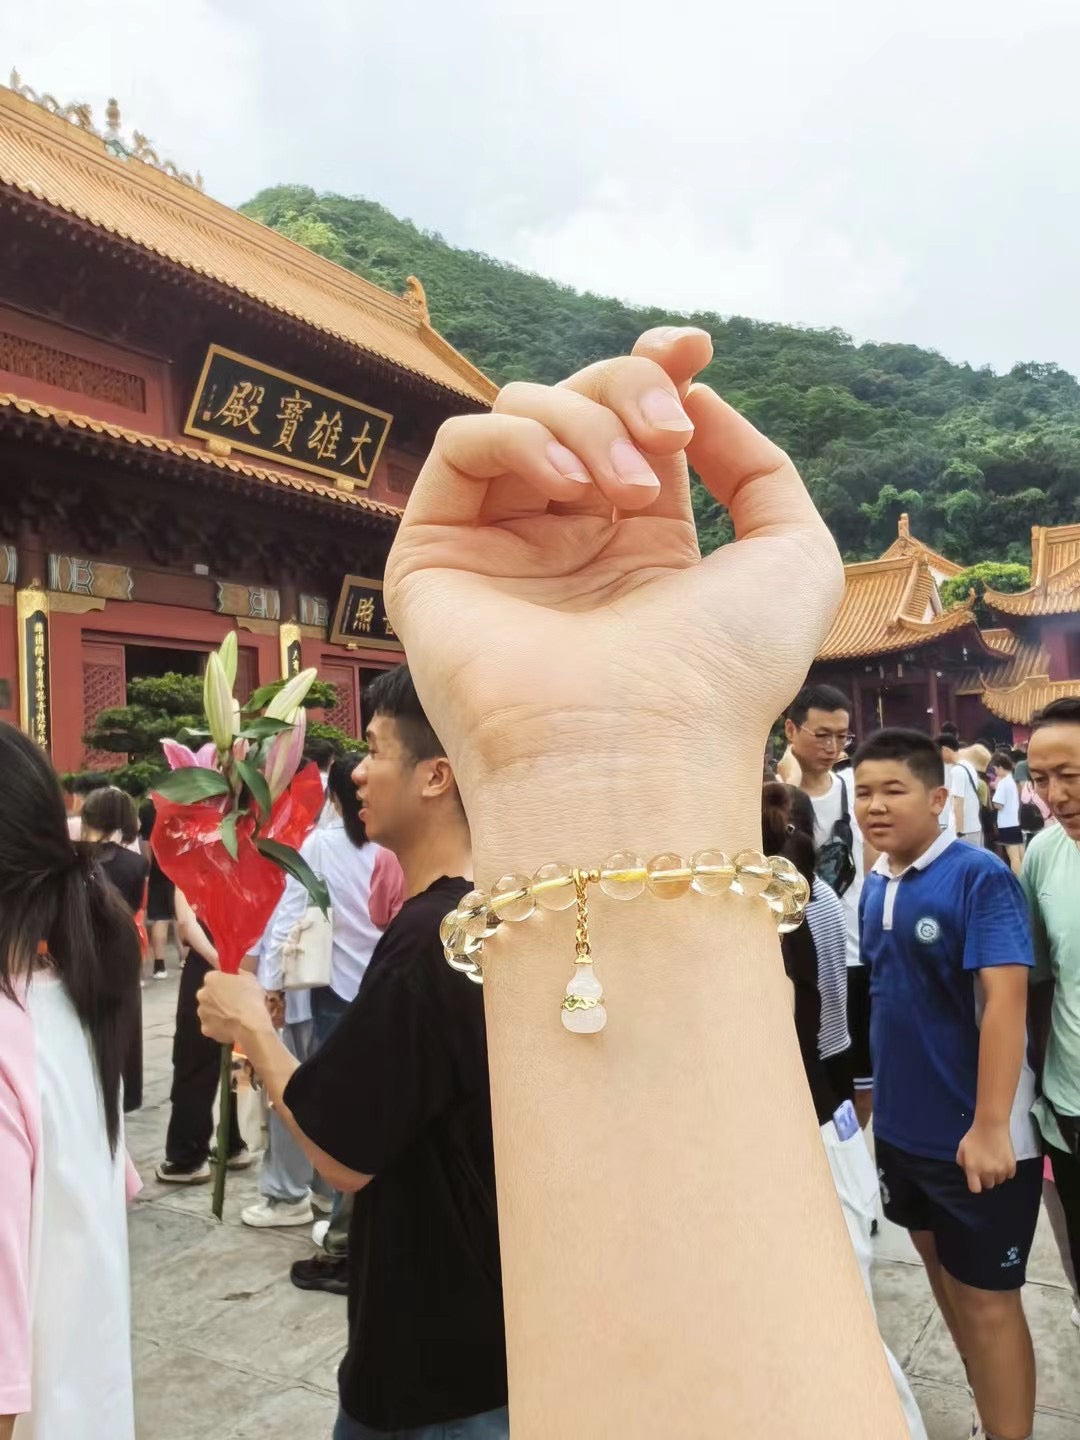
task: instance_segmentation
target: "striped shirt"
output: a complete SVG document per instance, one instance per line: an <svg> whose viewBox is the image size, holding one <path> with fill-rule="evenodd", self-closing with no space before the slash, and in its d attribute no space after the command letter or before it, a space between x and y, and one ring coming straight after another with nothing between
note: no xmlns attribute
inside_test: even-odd
<svg viewBox="0 0 1080 1440"><path fill-rule="evenodd" d="M829 885L815 877L810 904L807 908L806 921L814 941L818 962L818 986L821 998L821 1017L819 1035L819 1054L823 1060L848 1050L851 1044L847 1021L847 922L843 904Z"/></svg>

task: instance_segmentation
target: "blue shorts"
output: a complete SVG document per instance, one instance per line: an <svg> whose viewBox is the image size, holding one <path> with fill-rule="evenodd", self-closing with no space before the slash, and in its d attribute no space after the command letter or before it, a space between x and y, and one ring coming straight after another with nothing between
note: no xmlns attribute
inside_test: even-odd
<svg viewBox="0 0 1080 1440"><path fill-rule="evenodd" d="M1003 1291L1019 1289L1026 1281L1026 1266L1037 1224L1042 1191L1043 1159L1019 1160L1014 1178L976 1195L969 1190L963 1169L953 1161L915 1156L875 1138L875 1149L883 1209L888 1220L911 1231L929 1231L934 1237L940 1262L949 1275L963 1284L980 1290Z"/></svg>

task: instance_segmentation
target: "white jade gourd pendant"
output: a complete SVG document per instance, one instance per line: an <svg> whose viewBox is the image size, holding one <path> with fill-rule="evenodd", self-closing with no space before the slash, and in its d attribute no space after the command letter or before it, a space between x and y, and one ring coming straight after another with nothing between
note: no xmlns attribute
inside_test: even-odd
<svg viewBox="0 0 1080 1440"><path fill-rule="evenodd" d="M577 961L575 971L567 986L561 1008L562 1023L568 1031L579 1034L590 1034L600 1032L608 1022L602 985L595 973L591 961Z"/></svg>

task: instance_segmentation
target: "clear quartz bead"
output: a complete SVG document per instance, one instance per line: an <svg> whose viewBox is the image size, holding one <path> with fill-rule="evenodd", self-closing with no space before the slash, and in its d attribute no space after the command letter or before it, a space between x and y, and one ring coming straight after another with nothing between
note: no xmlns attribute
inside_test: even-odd
<svg viewBox="0 0 1080 1440"><path fill-rule="evenodd" d="M664 852L652 858L648 863L647 883L650 893L658 898L670 900L684 896L690 888L692 872L683 857L673 852Z"/></svg>
<svg viewBox="0 0 1080 1440"><path fill-rule="evenodd" d="M738 853L734 860L736 875L731 888L737 893L752 897L761 895L769 885L773 877L769 862L761 852L751 849L747 849Z"/></svg>
<svg viewBox="0 0 1080 1440"><path fill-rule="evenodd" d="M735 876L735 869L733 863L724 851L716 849L708 849L697 852L691 859L692 887L703 895L717 895L725 893L730 889Z"/></svg>
<svg viewBox="0 0 1080 1440"><path fill-rule="evenodd" d="M532 879L532 888L536 904L545 910L557 912L565 910L574 905L576 898L576 890L573 875L573 867L563 862L549 862L539 867Z"/></svg>
<svg viewBox="0 0 1080 1440"><path fill-rule="evenodd" d="M774 856L769 861L772 877L762 894L771 907L780 911L784 909L802 877L796 866L784 856Z"/></svg>
<svg viewBox="0 0 1080 1440"><path fill-rule="evenodd" d="M459 903L457 913L458 923L470 937L481 938L490 933L489 922L490 903L488 897L481 891L474 889L466 894Z"/></svg>
<svg viewBox="0 0 1080 1440"><path fill-rule="evenodd" d="M577 964L573 976L567 986L560 1014L564 1027L573 1033L584 1034L597 1033L605 1027L607 1018L602 986L591 964Z"/></svg>
<svg viewBox="0 0 1080 1440"><path fill-rule="evenodd" d="M534 914L536 903L528 877L518 874L511 874L500 878L492 888L490 903L492 911L502 920L510 922L519 922L527 920Z"/></svg>
<svg viewBox="0 0 1080 1440"><path fill-rule="evenodd" d="M466 969L474 963L474 958L484 952L484 941L480 936L468 935L459 926L451 931L451 937L444 944L446 960L455 970Z"/></svg>
<svg viewBox="0 0 1080 1440"><path fill-rule="evenodd" d="M629 900L639 897L644 891L647 878L647 870L641 857L627 850L610 855L601 866L600 889L612 899Z"/></svg>

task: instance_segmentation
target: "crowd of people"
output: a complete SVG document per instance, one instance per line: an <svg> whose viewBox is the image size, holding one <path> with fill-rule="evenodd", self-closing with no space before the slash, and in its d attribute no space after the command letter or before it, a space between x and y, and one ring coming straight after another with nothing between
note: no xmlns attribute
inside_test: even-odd
<svg viewBox="0 0 1080 1440"><path fill-rule="evenodd" d="M526 1037L528 988L511 993L499 970L490 999L444 961L443 920L472 889L482 804L472 758L455 763L467 715L426 670L419 690L436 696L438 727L406 665L380 675L367 693L364 753L311 752L324 775L327 805L301 853L331 893L329 983L293 984L315 920L300 882L290 880L264 936L238 976L220 974L212 938L154 862L152 824L112 787L87 796L73 827L47 757L11 726L0 735L0 1440L127 1440L134 1435L124 1203L139 1187L123 1145L123 1112L140 1103L140 949L164 969L170 924L182 950L169 1127L157 1180L186 1186L208 1181L219 1044L234 1044L255 1071L269 1110L257 1202L241 1218L250 1227L317 1225L317 1253L291 1267L294 1284L349 1296L335 1440L507 1440L509 1347L517 1434L657 1434L617 1424L602 1346L625 1323L645 1350L621 1387L658 1386L687 1411L660 1421L660 1433L740 1434L745 1362L699 1392L691 1357L705 1319L688 1313L678 1347L650 1312L686 1304L687 1281L637 1297L647 1316L566 1312L564 1326L588 1336L592 1376L561 1375L599 1395L597 1413L541 1428L560 1403L528 1370L531 1355L564 1342L536 1319L542 1299L514 1247L556 1185L597 1182L610 1207L591 1222L617 1235L634 1205L585 1149L569 1178L534 1149L523 1162L498 1108L508 1058L527 1079L548 1062ZM781 1347L797 1287L820 1294L844 1346L803 1334L788 1395L774 1357L764 1359L749 1389L784 1428L756 1432L814 1437L826 1402L836 1436L926 1436L909 1383L877 1337L864 1338L877 1211L909 1232L971 1385L974 1437L1027 1440L1033 1430L1037 1366L1021 1298L1040 1206L1045 1200L1074 1292L1080 1250L1080 701L1058 701L1034 719L1026 753L963 743L956 731L881 730L856 741L849 699L830 686L806 685L785 711L785 752L753 788L765 853L786 858L810 887L806 924L780 936L787 995L773 987L768 936L749 928L734 951L762 978L725 998L774 1028L775 1052L755 1055L729 1117L709 1111L737 1146L749 1145L747 1096L772 1109L805 1161L805 1103L783 1077L789 1039L796 1046L847 1237L841 1242L815 1165L796 1160L769 1247L754 1252L761 1293L725 1289L721 1302L751 1331L758 1306ZM684 404L711 453L694 462L736 518L737 551L774 502L744 496L770 469L754 460L761 437L682 382L679 335L651 342L649 407L667 448ZM473 465L527 472L532 435L506 413L470 419L449 438L457 484ZM678 1262L709 1271L715 1242L694 1230L694 1183L674 1176L667 1198L687 1212L669 1227L650 1209L636 1249L618 1241L633 1287L675 1228ZM532 483L561 502L589 427L549 393L512 402L541 413L558 446ZM645 1190L649 1139L683 1123L668 1106L633 1105L610 1151ZM626 1040L597 1054L649 1057L632 1075L664 1091L663 1032L634 1026L634 983L624 986ZM641 474L605 479L606 504L663 503ZM611 397L642 370L611 370L592 409L640 427ZM585 1215L540 1216L540 1230L588 1245ZM526 988L547 954L541 947L505 972ZM655 942L645 930L622 932L626 968ZM487 735L489 766L519 775L520 761ZM799 514L803 493L787 474L774 503ZM254 1163L233 1118L229 1166ZM472 504L466 488L451 504L456 524ZM771 1254L798 1271L763 1272ZM684 1044L717 1044L707 1026ZM434 492L419 486L420 521Z"/></svg>

